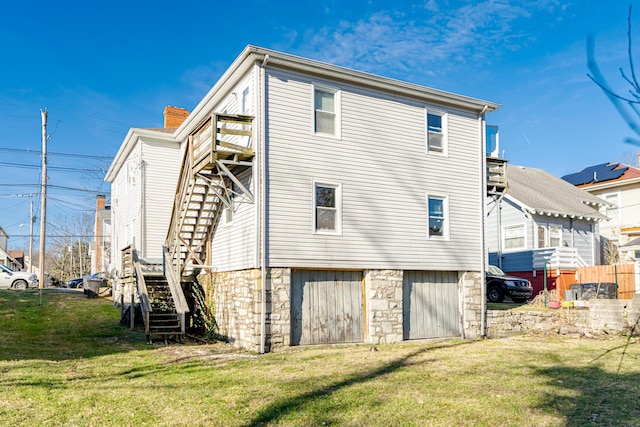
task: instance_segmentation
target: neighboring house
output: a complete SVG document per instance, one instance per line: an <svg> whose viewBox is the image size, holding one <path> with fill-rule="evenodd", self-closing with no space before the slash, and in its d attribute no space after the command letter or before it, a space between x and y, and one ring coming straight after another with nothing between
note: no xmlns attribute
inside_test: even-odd
<svg viewBox="0 0 640 427"><path fill-rule="evenodd" d="M12 250L8 251L9 255L16 261L19 267L19 270L23 270L26 266L25 261L25 256L24 251L20 250Z"/></svg>
<svg viewBox="0 0 640 427"><path fill-rule="evenodd" d="M581 189L586 191L607 201L608 205L602 207L602 211L609 219L600 224L600 233L603 238L603 264L615 263L617 256L615 248L627 244L640 237L640 169L625 164L611 162L588 167L577 173L567 175L562 178ZM625 262L628 251L624 251L619 260Z"/></svg>
<svg viewBox="0 0 640 427"><path fill-rule="evenodd" d="M9 267L17 271L21 270L22 266L8 251L8 240L9 238L5 231L0 226L0 263Z"/></svg>
<svg viewBox="0 0 640 427"><path fill-rule="evenodd" d="M111 246L110 264L103 269L116 276L120 273L121 250L134 243L143 258L162 258L162 246L165 241L170 220L181 159L180 144L172 134L175 130L189 114L185 109L169 106L164 109L164 128L154 129L133 128L128 132L104 179L111 184L110 224L103 223L104 230L111 228L109 240L101 243Z"/></svg>
<svg viewBox="0 0 640 427"><path fill-rule="evenodd" d="M91 243L90 247L91 269L91 273L102 272L110 272L111 260L111 209L110 205L106 203L106 196L99 194L96 198L96 208L94 220L94 239Z"/></svg>
<svg viewBox="0 0 640 427"><path fill-rule="evenodd" d="M182 281L201 270L213 272L212 286L208 289L220 334L236 345L261 352L289 345L352 342L385 343L414 339L455 336L474 338L483 335L485 258L483 235L485 184L485 114L499 108L497 104L256 47L248 46L172 135L137 129L130 131L106 179L112 183L114 247L121 248L133 239L124 239L127 222L122 216L125 184L118 184L116 168L129 170L124 165L151 164L144 151L133 150L151 139L164 148L181 142L185 154L176 193L171 190L180 167L164 165L167 184L146 183L146 211L160 211L171 219L167 242ZM145 255L159 252L160 242L151 242L149 231L135 245L143 244ZM142 218L138 190L128 203L131 218ZM165 197L176 200L172 216ZM231 141L222 139L231 131L238 131ZM177 145L173 156L171 162L179 158Z"/></svg>
<svg viewBox="0 0 640 427"><path fill-rule="evenodd" d="M604 201L540 169L509 165L506 170L507 190L503 197L488 198L487 213L487 244L489 255L489 263L496 265L511 274L529 279L534 287L534 296L543 289L546 268L548 288L575 283L575 272L578 267L596 265L599 260L598 223L606 219L605 215L599 212L599 208L605 205ZM555 283L559 280L571 283Z"/></svg>

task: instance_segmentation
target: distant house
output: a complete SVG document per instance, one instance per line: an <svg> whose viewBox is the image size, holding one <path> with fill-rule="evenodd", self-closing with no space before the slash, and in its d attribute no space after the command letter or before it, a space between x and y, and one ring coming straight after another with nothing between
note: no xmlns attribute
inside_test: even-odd
<svg viewBox="0 0 640 427"><path fill-rule="evenodd" d="M133 128L128 132L105 177L105 181L111 183L110 219L102 223L102 230L110 237L101 244L110 247L109 267L103 269L117 276L121 268L121 250L129 245L134 244L142 257L160 259L162 255L162 247L165 242L173 205L181 158L180 143L173 134L176 129L189 114L186 109L169 106L164 109L164 127L151 129Z"/></svg>
<svg viewBox="0 0 640 427"><path fill-rule="evenodd" d="M8 251L9 255L16 261L19 266L19 270L23 270L26 266L25 261L25 255L24 251L20 250L12 250Z"/></svg>
<svg viewBox="0 0 640 427"><path fill-rule="evenodd" d="M94 219L94 238L90 245L91 273L101 272L105 272L109 273L111 268L111 206L106 203L106 196L99 194L96 198L96 207Z"/></svg>
<svg viewBox="0 0 640 427"><path fill-rule="evenodd" d="M566 181L589 193L604 199L608 204L600 208L602 212L609 218L600 224L600 233L603 238L603 263L614 263L617 257L616 248L623 247L630 248L629 243L640 238L640 169L632 166L614 162L610 162L588 167L579 172L561 177ZM635 253L635 249L621 250L621 257L620 261L631 260Z"/></svg>
<svg viewBox="0 0 640 427"><path fill-rule="evenodd" d="M482 335L484 272L483 214L486 191L485 115L500 107L496 104L249 45L175 131L130 130L106 178L112 185L114 249L134 242L148 256L155 256L165 242L175 270L185 288L198 272L210 272L212 280L208 289L220 334L236 345L258 351L293 345L354 342L387 343L413 339L456 336L475 338ZM130 181L144 167L148 171L146 180ZM151 180L151 165L157 163L158 171Z"/></svg>
<svg viewBox="0 0 640 427"><path fill-rule="evenodd" d="M22 266L19 261L14 258L8 251L8 240L9 238L5 231L0 226L0 264L3 264L17 271L22 269Z"/></svg>
<svg viewBox="0 0 640 427"><path fill-rule="evenodd" d="M507 190L503 197L492 197L487 200L487 244L489 255L489 262L516 276L528 278L534 286L534 295L544 287L544 270L548 270L547 287L554 288L557 280L573 281L577 267L599 264L598 224L607 217L598 210L607 203L602 200L540 169L509 165L506 170Z"/></svg>

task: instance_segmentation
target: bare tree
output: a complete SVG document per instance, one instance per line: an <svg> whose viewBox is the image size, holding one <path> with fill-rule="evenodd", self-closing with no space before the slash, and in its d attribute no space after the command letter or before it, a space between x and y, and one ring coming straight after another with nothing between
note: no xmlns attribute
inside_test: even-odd
<svg viewBox="0 0 640 427"><path fill-rule="evenodd" d="M57 220L51 225L52 233L57 236L52 238L47 257L48 272L50 276L63 282L72 278L84 276L90 273L90 263L89 246L92 239L93 241L93 225L91 216L87 214L77 214L79 215L65 217Z"/></svg>
<svg viewBox="0 0 640 427"><path fill-rule="evenodd" d="M618 93L612 89L599 69L595 56L595 42L593 37L587 38L587 50L588 68L590 72L588 76L593 82L601 88L607 97L612 103L620 115L637 136L632 138L625 139L625 142L640 146L640 84L636 75L632 52L632 42L631 25L632 7L630 4L628 15L628 23L627 40L628 48L627 53L629 70L625 71L621 66L619 69L620 75L625 82L630 86L628 93L624 94Z"/></svg>
<svg viewBox="0 0 640 427"><path fill-rule="evenodd" d="M626 165L630 166L637 167L639 166L638 161L638 153L634 151L624 151L621 155L619 159L619 162Z"/></svg>

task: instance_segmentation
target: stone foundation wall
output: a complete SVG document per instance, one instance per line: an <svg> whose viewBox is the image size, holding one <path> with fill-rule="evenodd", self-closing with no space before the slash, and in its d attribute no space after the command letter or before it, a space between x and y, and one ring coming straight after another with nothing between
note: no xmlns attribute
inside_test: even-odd
<svg viewBox="0 0 640 427"><path fill-rule="evenodd" d="M220 335L234 345L254 351L260 351L262 311L261 302L261 273L260 269L213 273L211 288L213 296L216 319ZM365 342L375 344L398 343L403 341L403 270L365 270ZM267 270L265 289L266 318L265 327L265 351L271 351L291 346L291 268L272 268ZM460 275L459 285L460 293L460 305L465 338L474 339L481 337L481 282L481 275L476 272L468 272Z"/></svg>
<svg viewBox="0 0 640 427"><path fill-rule="evenodd" d="M270 350L275 350L290 346L291 338L291 307L290 303L291 289L291 268L270 268L267 277L267 313L270 313L267 320L268 346Z"/></svg>
<svg viewBox="0 0 640 427"><path fill-rule="evenodd" d="M212 282L215 311L215 316L221 337L236 346L254 351L260 351L261 298L261 271L256 269L214 273Z"/></svg>
<svg viewBox="0 0 640 427"><path fill-rule="evenodd" d="M601 299L588 301L588 306L584 308L565 308L554 310L549 309L531 310L487 310L487 337L492 338L499 338L524 333L554 333L566 335L581 336L599 335L604 333L609 334L631 333L635 335L640 335L637 325L640 314L640 296L636 296L633 300L615 300Z"/></svg>
<svg viewBox="0 0 640 427"><path fill-rule="evenodd" d="M375 344L394 343L403 341L403 270L366 270L365 274L366 292L366 331L368 336L364 338L367 342Z"/></svg>
<svg viewBox="0 0 640 427"><path fill-rule="evenodd" d="M477 339L481 337L482 333L482 277L479 272L464 272L459 280L461 292L461 305L460 309L462 316L462 322L464 337L468 339Z"/></svg>

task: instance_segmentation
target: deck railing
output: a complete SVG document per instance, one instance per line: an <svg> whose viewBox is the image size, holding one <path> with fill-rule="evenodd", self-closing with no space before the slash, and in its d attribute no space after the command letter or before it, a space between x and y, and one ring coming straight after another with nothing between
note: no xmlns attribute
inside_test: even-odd
<svg viewBox="0 0 640 427"><path fill-rule="evenodd" d="M557 248L533 249L533 268L537 270L546 268L555 269L574 269L588 265L583 258L578 254L577 248L560 247Z"/></svg>

